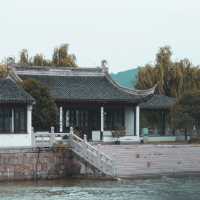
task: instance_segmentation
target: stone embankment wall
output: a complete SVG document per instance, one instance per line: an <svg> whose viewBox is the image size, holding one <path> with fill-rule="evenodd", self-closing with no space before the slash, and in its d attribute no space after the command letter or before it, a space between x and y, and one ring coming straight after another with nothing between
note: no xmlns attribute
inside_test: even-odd
<svg viewBox="0 0 200 200"><path fill-rule="evenodd" d="M196 144L192 145L193 144L181 145L149 145L140 145L136 144L134 145L101 145L100 149L106 154L108 155L116 161L117 173L119 177L127 177L127 178L152 176L163 175L172 175L174 176L190 174L200 174L200 145Z"/></svg>
<svg viewBox="0 0 200 200"><path fill-rule="evenodd" d="M100 149L109 156L115 160L118 177L124 177L128 178L163 175L184 175L190 173L200 174L200 145L142 145L135 144L131 145L100 145ZM64 178L70 176L102 177L103 175L88 163L76 155L68 148L57 148L20 148L0 149L0 181L14 180L49 179Z"/></svg>
<svg viewBox="0 0 200 200"><path fill-rule="evenodd" d="M0 181L7 180L17 180L40 179L46 179L63 178L67 176L76 175L80 173L81 166L80 162L76 159L75 160L73 154L70 149L64 148L15 148L17 149L11 148L13 149L0 149Z"/></svg>

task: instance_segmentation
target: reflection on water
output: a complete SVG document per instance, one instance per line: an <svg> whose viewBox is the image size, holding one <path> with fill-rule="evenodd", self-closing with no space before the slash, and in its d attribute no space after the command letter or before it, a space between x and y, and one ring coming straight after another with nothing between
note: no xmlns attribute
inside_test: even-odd
<svg viewBox="0 0 200 200"><path fill-rule="evenodd" d="M122 200L196 200L200 199L200 178L168 178L164 177L160 179L136 180L105 181L89 180L69 180L51 181L29 182L1 183L0 184L0 200L66 200L64 199L71 200Z"/></svg>

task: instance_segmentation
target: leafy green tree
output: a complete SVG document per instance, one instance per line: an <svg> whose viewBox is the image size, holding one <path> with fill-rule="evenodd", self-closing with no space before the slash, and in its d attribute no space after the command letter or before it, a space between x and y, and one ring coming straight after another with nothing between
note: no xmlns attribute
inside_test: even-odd
<svg viewBox="0 0 200 200"><path fill-rule="evenodd" d="M29 61L28 50L27 49L23 49L20 53L20 57L19 64L24 65L29 65Z"/></svg>
<svg viewBox="0 0 200 200"><path fill-rule="evenodd" d="M47 59L46 60L43 54L36 54L33 58L33 60L31 64L31 65L36 66L52 66L52 61Z"/></svg>
<svg viewBox="0 0 200 200"><path fill-rule="evenodd" d="M57 124L57 108L54 100L51 96L49 91L47 87L44 86L39 82L35 80L29 79L23 81L23 86L26 91L36 100L36 104L34 105L33 106L33 127L34 127L36 131L41 130L50 130L50 127L53 126L55 127Z"/></svg>
<svg viewBox="0 0 200 200"><path fill-rule="evenodd" d="M200 78L199 80L200 73L200 69L197 67L193 66L191 62L187 59L184 59L177 62L173 62L171 56L172 56L172 52L170 46L166 46L161 48L157 54L156 57L155 65L147 65L144 67L140 68L138 76L137 88L140 89L146 89L152 87L156 84L157 84L157 93L175 97L180 98L181 98L182 94L188 90L195 89L200 89Z"/></svg>
<svg viewBox="0 0 200 200"><path fill-rule="evenodd" d="M4 78L7 77L9 73L9 70L7 66L8 65L0 64L0 78Z"/></svg>
<svg viewBox="0 0 200 200"><path fill-rule="evenodd" d="M186 133L195 125L199 130L200 126L200 121L199 123L200 116L198 110L200 109L199 106L200 98L198 97L200 89L200 68L197 66L193 66L191 62L187 59L182 60L174 62L172 60L172 52L170 46L166 46L159 49L159 51L156 55L155 64L153 65L147 65L139 70L137 86L138 89L146 89L152 87L157 84L156 93L176 97L179 102L171 113L173 117L171 118L172 124L174 128L184 128ZM158 127L158 122L156 117L149 118L149 114L145 114L143 118L152 124L156 123Z"/></svg>
<svg viewBox="0 0 200 200"><path fill-rule="evenodd" d="M197 129L198 131L200 128L200 103L199 105L200 99L200 91L192 90L183 94L182 96L174 108L172 114L172 123L175 129L176 128L184 128L186 133L189 131L187 130L192 130L192 129L194 125Z"/></svg>
<svg viewBox="0 0 200 200"><path fill-rule="evenodd" d="M54 51L52 58L52 64L56 66L75 67L77 67L76 60L76 59L75 55L71 54L69 54L68 49L69 45L67 44L63 44L65 45L61 45L59 48L55 48Z"/></svg>
<svg viewBox="0 0 200 200"><path fill-rule="evenodd" d="M42 54L37 54L32 57L29 58L28 51L27 49L23 49L20 53L19 64L25 66L53 66L72 67L77 67L76 60L76 56L73 54L69 54L68 49L69 45L68 44L64 44L57 48L55 48L52 56L52 60L45 59L44 55Z"/></svg>
<svg viewBox="0 0 200 200"><path fill-rule="evenodd" d="M44 64L44 56L41 54L36 54L33 58L33 65L36 66L43 66Z"/></svg>

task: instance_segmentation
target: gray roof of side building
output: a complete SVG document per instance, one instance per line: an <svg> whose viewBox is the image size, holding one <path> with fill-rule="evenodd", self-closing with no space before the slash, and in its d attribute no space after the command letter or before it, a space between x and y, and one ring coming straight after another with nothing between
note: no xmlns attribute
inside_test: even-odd
<svg viewBox="0 0 200 200"><path fill-rule="evenodd" d="M140 104L141 109L152 110L168 110L173 107L176 103L176 98L162 95L155 95L153 96L147 101Z"/></svg>
<svg viewBox="0 0 200 200"><path fill-rule="evenodd" d="M12 103L17 103L28 104L32 104L34 102L34 98L29 94L20 86L13 80L8 76L7 78L1 78L0 81L0 103L2 104L7 103L5 104Z"/></svg>
<svg viewBox="0 0 200 200"><path fill-rule="evenodd" d="M55 68L48 71L47 67L43 72L40 68L40 72L35 71L33 68L29 70L17 68L16 72L21 79L33 79L39 81L43 84L49 88L50 92L54 98L58 101L82 101L105 102L120 102L136 104L143 101L147 97L152 94L153 94L154 90L138 91L136 90L134 91L127 89L121 87L111 79L108 73L102 72L102 68L92 68L94 69L86 68L68 69L61 71Z"/></svg>

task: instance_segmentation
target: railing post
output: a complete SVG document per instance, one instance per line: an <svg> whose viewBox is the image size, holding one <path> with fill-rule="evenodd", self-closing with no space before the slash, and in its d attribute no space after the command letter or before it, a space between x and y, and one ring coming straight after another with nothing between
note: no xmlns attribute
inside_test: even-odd
<svg viewBox="0 0 200 200"><path fill-rule="evenodd" d="M51 129L50 133L51 131L49 139L50 141L50 146L54 146L53 145L55 141L55 134L54 136L55 126L54 128L52 125Z"/></svg>
<svg viewBox="0 0 200 200"><path fill-rule="evenodd" d="M112 174L114 177L117 176L117 171L116 164L114 160L112 160Z"/></svg>
<svg viewBox="0 0 200 200"><path fill-rule="evenodd" d="M31 133L31 142L33 147L37 146L36 145L36 140L34 132L34 128L32 126Z"/></svg>
<svg viewBox="0 0 200 200"><path fill-rule="evenodd" d="M87 142L87 136L88 135L84 134L84 141Z"/></svg>
<svg viewBox="0 0 200 200"><path fill-rule="evenodd" d="M88 159L87 148L87 146L85 142L84 142L83 146L84 150L84 152L86 159Z"/></svg>
<svg viewBox="0 0 200 200"><path fill-rule="evenodd" d="M49 132L54 133L55 133L55 127L53 126L52 125L50 129L51 131Z"/></svg>
<svg viewBox="0 0 200 200"><path fill-rule="evenodd" d="M54 133L50 133L50 139L49 137L50 141L50 146L54 146L53 145L55 141L55 137Z"/></svg>
<svg viewBox="0 0 200 200"><path fill-rule="evenodd" d="M70 127L70 134L73 135L73 127Z"/></svg>
<svg viewBox="0 0 200 200"><path fill-rule="evenodd" d="M100 144L98 144L97 147L97 164L99 169L101 169L101 161L100 148Z"/></svg>
<svg viewBox="0 0 200 200"><path fill-rule="evenodd" d="M84 134L84 137L82 145L84 154L86 158L88 158L87 151L87 136L88 135Z"/></svg>
<svg viewBox="0 0 200 200"><path fill-rule="evenodd" d="M72 148L73 140L73 127L70 127L69 140L69 144Z"/></svg>

